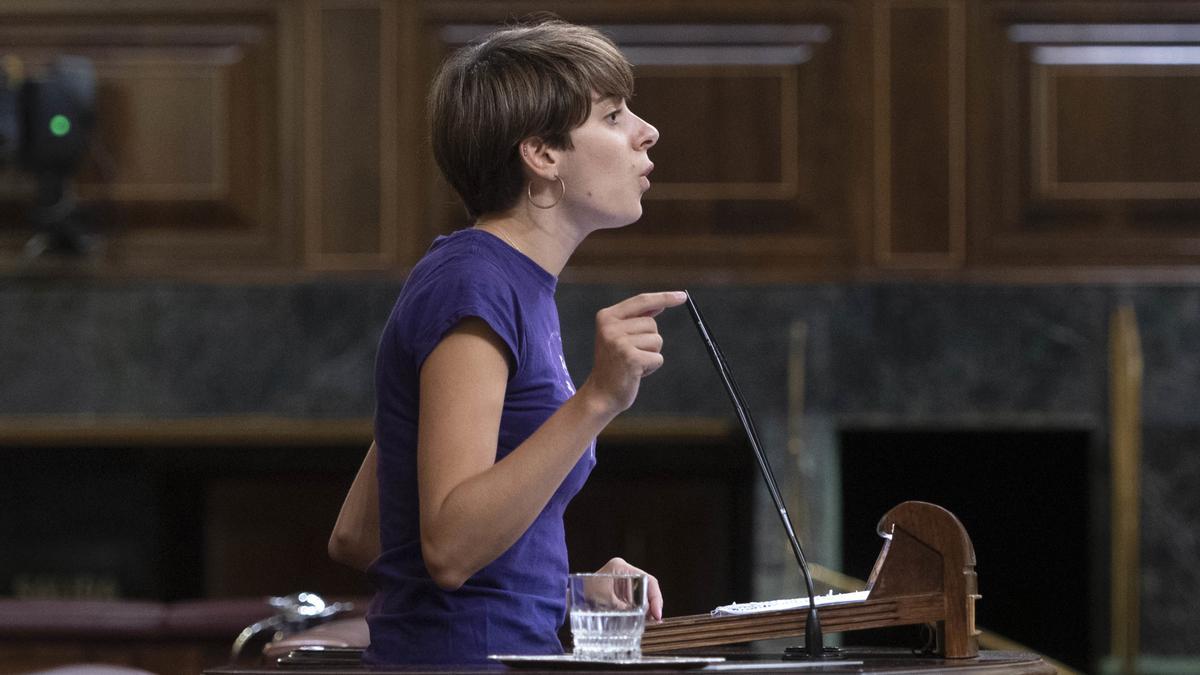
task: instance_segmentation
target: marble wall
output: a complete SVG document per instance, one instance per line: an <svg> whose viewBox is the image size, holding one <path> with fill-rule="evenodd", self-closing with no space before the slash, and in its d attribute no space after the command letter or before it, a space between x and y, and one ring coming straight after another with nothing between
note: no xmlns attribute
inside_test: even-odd
<svg viewBox="0 0 1200 675"><path fill-rule="evenodd" d="M1070 428L1088 431L1093 439L1091 532L1098 559L1107 552L1108 512L1107 340L1109 315L1119 303L1130 302L1137 312L1145 360L1142 546L1142 647L1149 654L1200 655L1200 619L1193 607L1199 593L1200 458L1200 288L1181 286L1010 286L907 283L693 288L751 404L814 561L837 566L837 432L845 428ZM0 280L0 416L63 415L169 418L256 414L300 418L345 418L371 415L374 344L399 286L397 281L331 281L289 285L203 285L179 283ZM729 406L685 311L675 310L660 317L668 364L647 381L629 415L729 417ZM592 317L596 310L643 288L563 283L558 295L569 362L577 380L585 379L590 363ZM799 586L763 493L758 529L756 595L775 598L798 593ZM804 328L804 415L789 421L787 397L789 334L798 321ZM1098 603L1096 653L1107 652L1106 603ZM1092 579L1101 601L1107 596L1107 560L1099 560ZM789 434L798 437L800 453L788 452Z"/></svg>

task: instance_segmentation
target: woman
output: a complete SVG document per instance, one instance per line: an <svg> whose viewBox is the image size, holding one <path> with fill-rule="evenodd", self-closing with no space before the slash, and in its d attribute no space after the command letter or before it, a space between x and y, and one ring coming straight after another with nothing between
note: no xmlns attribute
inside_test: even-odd
<svg viewBox="0 0 1200 675"><path fill-rule="evenodd" d="M429 99L433 151L441 171L463 200L475 226L438 239L408 277L381 339L377 364L376 440L344 508L330 545L333 557L361 565L373 555L371 520L378 517L382 547L368 569L377 588L368 616L371 634L367 663L479 662L494 653L560 654L557 631L565 616L564 581L568 570L562 513L595 464L594 438L614 417L633 404L641 379L663 365L662 342L653 316L686 300L681 292L641 294L597 313L594 369L577 392L565 368L554 296L557 277L578 245L594 230L621 227L638 220L652 165L647 154L658 138L657 130L628 110L634 82L629 64L609 40L590 28L551 21L502 29L450 56L435 79ZM650 617L661 618L662 597L652 580ZM641 571L615 557L603 571ZM378 508L370 492L377 457Z"/></svg>

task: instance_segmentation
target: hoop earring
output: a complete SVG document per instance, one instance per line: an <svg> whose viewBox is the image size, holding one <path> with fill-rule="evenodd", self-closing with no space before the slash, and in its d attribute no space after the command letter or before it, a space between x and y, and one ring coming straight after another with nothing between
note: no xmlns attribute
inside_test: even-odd
<svg viewBox="0 0 1200 675"><path fill-rule="evenodd" d="M553 208L562 200L565 195L565 183L561 177L556 175L555 178L560 186L560 193L557 199L549 205L542 205L535 202L532 193L532 182L527 184L527 196L528 200L534 207L545 210Z"/></svg>

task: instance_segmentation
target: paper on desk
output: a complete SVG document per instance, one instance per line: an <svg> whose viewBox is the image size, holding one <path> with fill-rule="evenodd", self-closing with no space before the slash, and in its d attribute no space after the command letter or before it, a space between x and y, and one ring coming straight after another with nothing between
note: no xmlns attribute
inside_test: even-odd
<svg viewBox="0 0 1200 675"><path fill-rule="evenodd" d="M802 608L808 608L808 597L799 598L731 604L717 607L710 613L714 616L728 616L745 615ZM816 607L845 604L866 601L870 591L864 590L853 592L816 596Z"/></svg>

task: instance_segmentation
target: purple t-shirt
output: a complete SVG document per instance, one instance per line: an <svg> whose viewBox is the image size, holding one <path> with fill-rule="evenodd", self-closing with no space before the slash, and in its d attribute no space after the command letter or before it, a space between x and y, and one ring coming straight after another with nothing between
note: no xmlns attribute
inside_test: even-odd
<svg viewBox="0 0 1200 675"><path fill-rule="evenodd" d="M363 660L371 664L484 662L489 654L554 654L563 651L556 633L565 616L565 579L569 569L562 522L565 506L582 486L596 461L593 442L530 527L510 548L451 593L439 589L427 573L420 546L416 456L420 367L447 332L466 317L482 318L508 347L512 358L497 443L498 462L541 426L575 392L563 355L555 296L556 278L528 258L485 231L466 229L437 239L409 276L381 337L376 367L377 407L375 425L378 459L382 552L368 571L377 589L367 615L372 641Z"/></svg>

